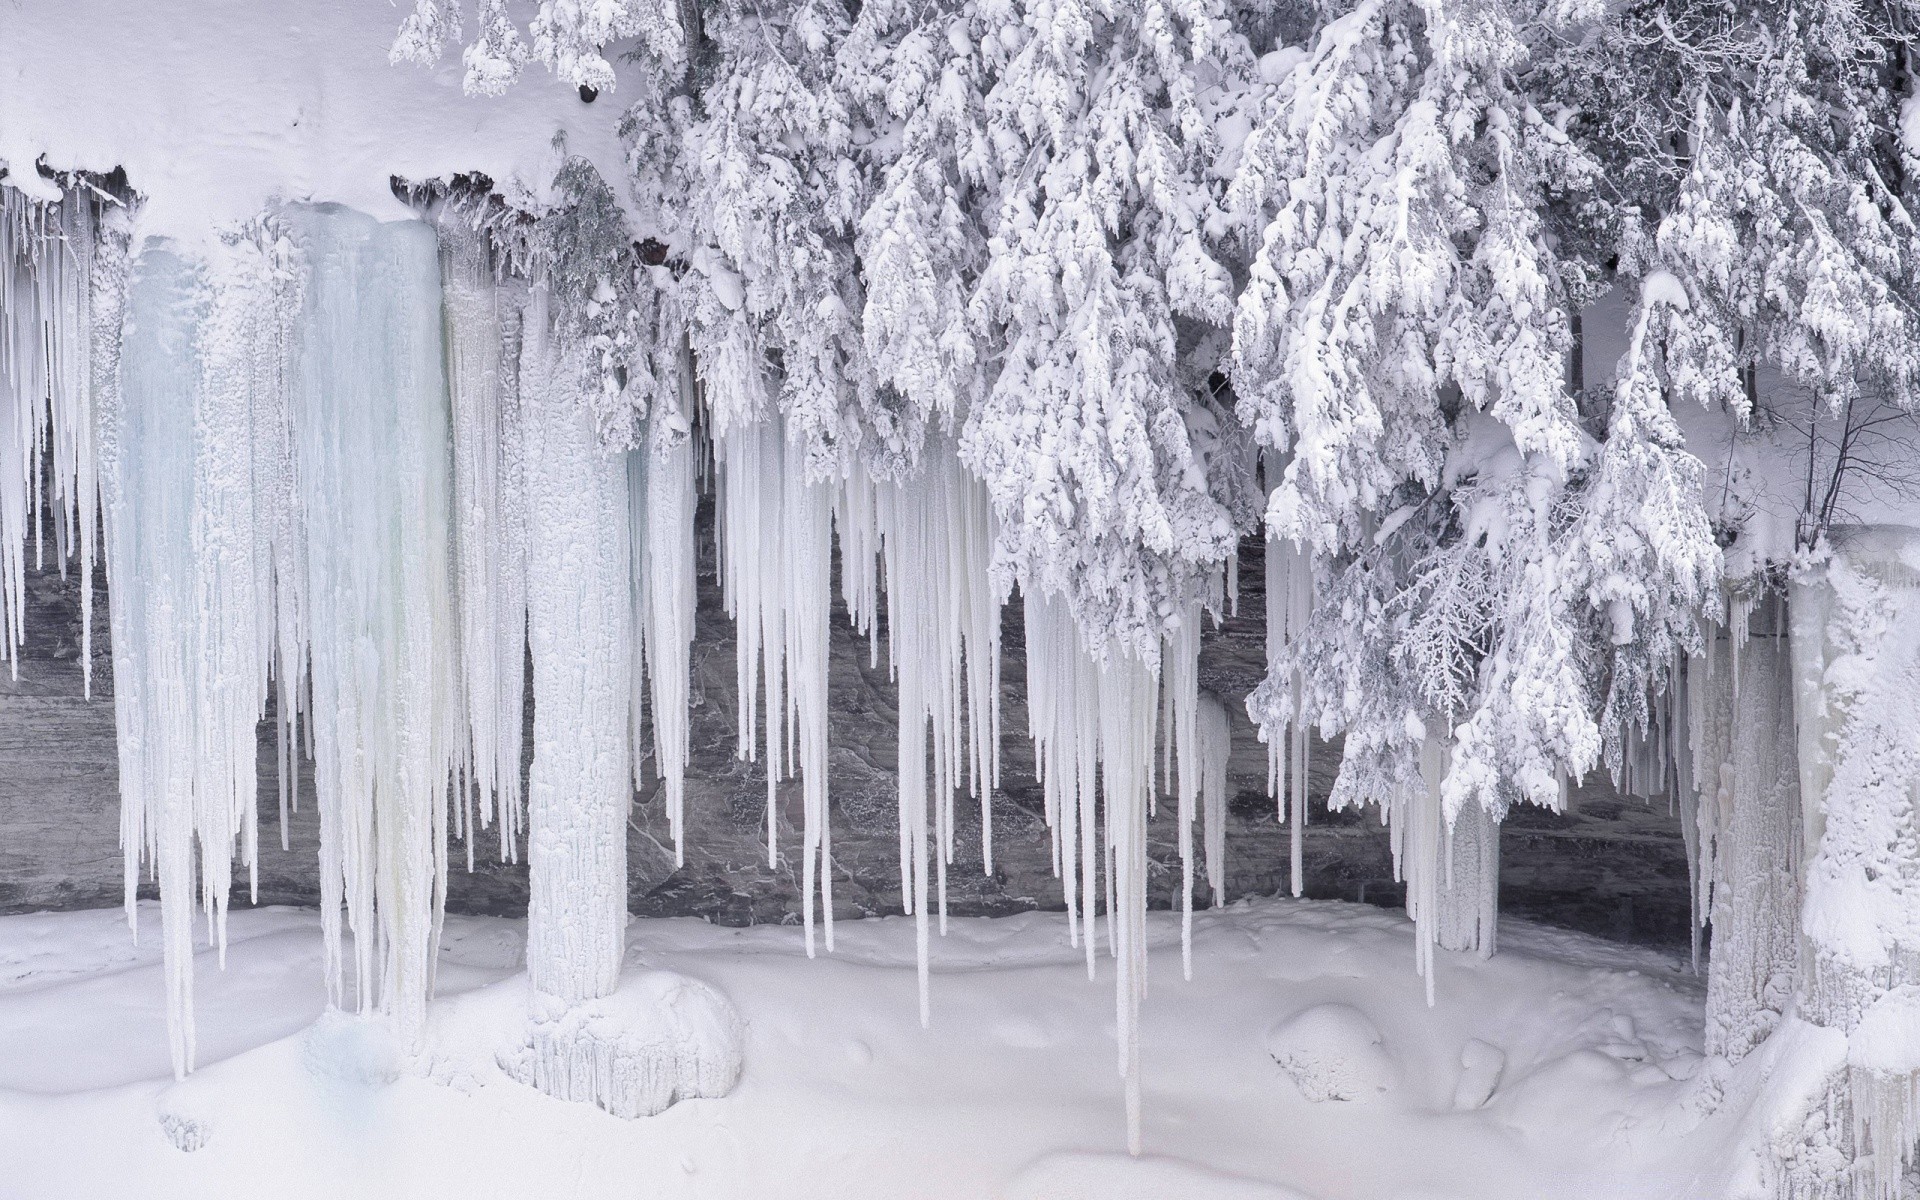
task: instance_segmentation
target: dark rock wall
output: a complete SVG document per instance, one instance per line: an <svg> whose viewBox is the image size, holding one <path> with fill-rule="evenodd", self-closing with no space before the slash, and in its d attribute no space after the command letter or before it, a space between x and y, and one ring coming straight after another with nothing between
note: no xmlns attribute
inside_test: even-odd
<svg viewBox="0 0 1920 1200"><path fill-rule="evenodd" d="M0 671L0 912L116 905L123 886L105 584L96 587L94 698L81 695L79 582L48 570L30 574L27 639L15 679ZM629 826L630 907L645 915L701 915L724 924L799 920L799 784L783 780L776 792L776 862L769 867L766 850L767 780L762 765L737 759L733 628L721 610L707 505L702 515L698 640L695 647L686 865L675 870L657 782L637 795ZM1621 798L1601 778L1579 791L1569 814L1517 809L1504 826L1501 910L1624 940L1684 946L1688 919L1685 855L1677 820L1665 806ZM896 708L882 644L877 665L836 604L830 690L833 709L831 794L835 908L841 918L901 911L895 787ZM1003 782L992 798L994 871L983 871L978 801L961 799L947 896L956 915L1062 907L1028 738L1021 622L1017 603L1007 609L1003 671ZM1224 698L1235 721L1227 845L1229 897L1270 894L1287 889L1288 835L1265 792L1266 756L1239 704L1264 671L1260 549L1249 543L1242 564L1241 615L1206 635L1201 684ZM1374 815L1324 811L1338 749L1315 744L1306 857L1308 895L1399 905L1386 834ZM260 903L314 903L318 820L303 772L300 810L280 829L273 728L266 723L261 737ZM449 904L455 911L506 914L525 912L525 864L501 864L496 836L482 831L468 872L465 845L454 845ZM1181 880L1171 799L1152 826L1153 902L1171 904ZM236 871L235 903L246 902L245 871Z"/></svg>

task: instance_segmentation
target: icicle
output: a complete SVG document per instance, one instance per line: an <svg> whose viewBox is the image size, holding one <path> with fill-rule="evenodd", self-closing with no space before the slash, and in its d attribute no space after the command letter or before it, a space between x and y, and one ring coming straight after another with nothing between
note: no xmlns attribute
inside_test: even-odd
<svg viewBox="0 0 1920 1200"><path fill-rule="evenodd" d="M355 992L363 1011L378 999L407 1040L417 1035L432 985L446 868L447 788L467 729L458 676L449 413L443 366L438 249L432 230L418 222L383 223L336 206L290 208L287 218L306 251L305 311L295 342L292 406L301 507L306 517L307 612L310 625L314 781L321 821L321 908L330 990L342 999L341 906L355 934Z"/></svg>
<svg viewBox="0 0 1920 1200"><path fill-rule="evenodd" d="M813 955L816 887L825 923L827 949L832 950L831 844L828 807L828 699L833 489L825 483L808 480L805 445L798 436L785 439L782 474L783 625L789 685L786 713L791 745L802 777L803 911L807 952ZM770 692L768 722L770 729L777 721Z"/></svg>
<svg viewBox="0 0 1920 1200"><path fill-rule="evenodd" d="M1729 589L1727 603L1727 627L1730 658L1730 677L1733 699L1737 701L1742 679L1740 667L1742 652L1750 638L1751 618L1754 607L1754 597L1747 591Z"/></svg>
<svg viewBox="0 0 1920 1200"><path fill-rule="evenodd" d="M526 506L521 448L517 360L508 353L519 348L520 303L512 286L497 283L486 241L463 216L449 213L438 225L445 310L447 370L452 411L456 581L460 604L461 655L472 783L479 793L481 826L497 822L502 859L513 862L519 839L526 647ZM464 813L471 793L463 786L458 810ZM470 857L474 838L470 828L466 838Z"/></svg>
<svg viewBox="0 0 1920 1200"><path fill-rule="evenodd" d="M999 713L1000 601L991 583L992 515L985 489L962 468L952 444L935 437L924 449L920 474L904 481L868 482L857 468L847 483L850 496L869 490L885 568L889 657L899 688L899 808L901 821L903 906L915 916L920 958L921 1011L923 1024L929 1015L928 962L929 905L937 900L941 931L945 933L947 869L953 859L956 795L964 782L981 806L984 869L991 871L991 795L999 776ZM855 497L841 506L856 517L845 526L844 544L855 553L870 542L857 517L867 500Z"/></svg>
<svg viewBox="0 0 1920 1200"><path fill-rule="evenodd" d="M1139 1026L1141 1003L1146 985L1147 951L1146 925L1147 885L1146 827L1155 731L1157 681L1150 670L1133 659L1115 655L1102 670L1100 766L1113 885L1110 903L1116 963L1116 1018L1120 1041L1119 1068L1125 1083L1129 1151L1137 1155L1141 1149L1141 1105L1139 1059Z"/></svg>
<svg viewBox="0 0 1920 1200"><path fill-rule="evenodd" d="M1095 967L1093 920L1101 860L1105 858L1110 936L1116 965L1116 1017L1119 1067L1126 1093L1130 1150L1140 1151L1139 1013L1146 982L1146 826L1152 789L1159 683L1150 667L1115 651L1103 665L1090 655L1064 601L1028 594L1025 598L1030 723L1068 905L1070 936L1081 939L1091 978ZM1103 803L1096 807L1096 780Z"/></svg>
<svg viewBox="0 0 1920 1200"><path fill-rule="evenodd" d="M1185 605L1178 624L1167 637L1162 657L1165 684L1161 691L1163 718L1168 722L1162 745L1177 767L1177 822L1181 868L1182 967L1184 979L1192 979L1193 826L1200 804L1203 769L1199 736L1200 692L1198 682L1201 605L1197 598Z"/></svg>
<svg viewBox="0 0 1920 1200"><path fill-rule="evenodd" d="M1292 895L1301 896L1304 890L1304 827L1307 817L1309 731L1304 709L1303 680L1299 671L1288 667L1296 640L1303 636L1312 612L1313 584L1310 556L1295 543L1270 537L1266 544L1266 586L1267 658L1270 679L1280 680L1284 672L1290 715L1279 728L1259 727L1259 738L1269 746L1269 793L1280 800L1280 817L1290 825L1290 879Z"/></svg>
<svg viewBox="0 0 1920 1200"><path fill-rule="evenodd" d="M1027 593L1024 599L1029 731L1035 745L1036 772L1043 787L1044 809L1052 835L1055 871L1062 881L1071 942L1084 946L1089 979L1094 977L1094 942L1091 930L1097 883L1094 820L1097 787L1099 682L1097 668L1080 644L1078 631L1063 603Z"/></svg>
<svg viewBox="0 0 1920 1200"><path fill-rule="evenodd" d="M736 624L740 757L752 761L760 696L757 685L764 680L768 864L777 866L778 783L797 769L802 776L803 904L808 952L812 954L816 886L828 920L828 945L831 949L830 839L828 825L827 697L833 498L831 483L811 478L805 443L776 417L721 429L717 449L721 472L721 564L725 604Z"/></svg>
<svg viewBox="0 0 1920 1200"><path fill-rule="evenodd" d="M1416 969L1425 982L1428 1006L1435 1002L1433 952L1439 925L1439 900L1443 874L1444 824L1441 788L1448 769L1450 750L1445 739L1430 732L1421 745L1420 760L1423 788L1399 790L1390 802L1389 831L1396 879L1405 885L1405 908L1415 927Z"/></svg>
<svg viewBox="0 0 1920 1200"><path fill-rule="evenodd" d="M641 552L635 557L640 623L647 654L656 767L663 784L669 827L674 843L676 868L684 865L685 774L690 752L689 710L696 593L694 533L696 444L689 423L694 403L690 354L683 346L680 367L679 407L674 411L657 404L648 424L648 445L631 453L630 480L635 508L634 529ZM637 691L633 703L636 723L640 707ZM644 494L634 484L644 482Z"/></svg>
<svg viewBox="0 0 1920 1200"><path fill-rule="evenodd" d="M1218 696L1203 692L1200 698L1198 725L1205 866L1211 905L1217 907L1225 903L1225 834L1228 791L1228 769L1232 751L1231 717Z"/></svg>
<svg viewBox="0 0 1920 1200"><path fill-rule="evenodd" d="M718 524L724 605L736 628L736 675L738 758L756 761L760 753L755 741L761 707L760 681L765 680L766 839L769 868L777 865L777 785L785 771L783 750L784 598L780 590L783 562L781 506L784 458L781 432L775 422L741 423L720 433L716 445L722 499Z"/></svg>
<svg viewBox="0 0 1920 1200"><path fill-rule="evenodd" d="M1668 724L1671 747L1673 791L1687 859L1690 915L1690 964L1696 975L1699 971L1706 910L1701 901L1698 811L1699 789L1692 742L1691 693L1693 685L1690 675L1704 660L1677 655L1671 669L1666 698L1669 711Z"/></svg>

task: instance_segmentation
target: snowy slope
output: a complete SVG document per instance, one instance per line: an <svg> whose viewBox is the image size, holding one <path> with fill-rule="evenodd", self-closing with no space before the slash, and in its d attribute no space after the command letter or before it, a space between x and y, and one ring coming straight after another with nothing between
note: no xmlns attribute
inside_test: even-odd
<svg viewBox="0 0 1920 1200"><path fill-rule="evenodd" d="M794 928L725 929L691 921L635 921L628 967L674 969L724 989L749 1023L745 1074L736 1092L630 1123L514 1085L491 1058L521 1032L526 996L521 922L450 917L425 1060L403 1067L381 1025L323 1011L317 918L302 909L235 912L227 972L200 956L204 1067L181 1085L168 1078L156 948L128 949L116 913L88 912L0 917L0 1197L16 1200L93 1196L304 1196L1071 1197L1472 1200L1726 1195L1715 1166L1737 1130L1729 1113L1691 1130L1687 1101L1700 1046L1700 987L1665 957L1509 922L1496 960L1443 956L1433 1010L1410 966L1411 927L1396 914L1336 903L1265 901L1197 915L1193 982L1180 981L1176 919L1156 913L1148 926L1155 968L1143 1026L1146 1156L1127 1161L1117 1103L1111 987L1089 982L1056 914L958 921L935 949L932 1028L918 1028L912 921L892 919L843 924L838 954L807 963ZM1389 1091L1312 1104L1266 1052L1269 1032L1299 1012L1324 1003L1347 1005L1379 1029ZM1461 1064L1471 1038L1479 1083L1499 1068L1483 1109Z"/></svg>

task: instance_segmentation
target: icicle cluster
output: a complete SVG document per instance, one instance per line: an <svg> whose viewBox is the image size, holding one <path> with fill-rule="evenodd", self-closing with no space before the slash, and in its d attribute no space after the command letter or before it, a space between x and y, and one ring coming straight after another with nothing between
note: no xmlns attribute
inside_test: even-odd
<svg viewBox="0 0 1920 1200"><path fill-rule="evenodd" d="M1714 928L1707 1006L1707 1052L1737 1061L1764 1039L1788 1008L1794 994L1800 954L1800 779L1794 752L1794 685L1790 651L1776 632L1750 641L1740 635L1748 626L1750 608L1737 604L1732 611L1727 662L1698 658L1688 680L1695 779L1701 908Z"/></svg>
<svg viewBox="0 0 1920 1200"><path fill-rule="evenodd" d="M1103 662L1094 658L1062 601L1029 593L1025 599L1028 702L1037 769L1043 784L1047 822L1053 833L1054 862L1066 894L1070 938L1084 949L1090 978L1096 969L1096 913L1104 906L1108 947L1116 965L1116 1022L1119 1033L1119 1068L1125 1081L1130 1149L1140 1148L1139 1013L1146 982L1146 829L1152 792L1159 681L1151 669L1130 656L1115 654Z"/></svg>
<svg viewBox="0 0 1920 1200"><path fill-rule="evenodd" d="M443 212L435 225L440 237L448 383L452 412L456 589L460 603L461 666L471 750L455 811L455 831L466 843L469 869L473 866L477 824L497 827L501 858L512 862L519 842L526 658L528 520L519 361L524 339L523 291L502 274L487 240L455 214Z"/></svg>
<svg viewBox="0 0 1920 1200"><path fill-rule="evenodd" d="M17 653L24 636L26 547L32 541L35 570L43 568L50 515L56 563L64 576L70 560L77 560L80 577L83 683L91 692L93 576L99 523L95 412L101 380L96 377L96 362L111 355L111 344L95 345L95 337L117 338L118 320L110 294L102 311L95 311L95 278L120 273L121 215L113 198L89 185L47 204L11 187L0 187L0 654L18 675Z"/></svg>
<svg viewBox="0 0 1920 1200"><path fill-rule="evenodd" d="M253 872L258 846L256 730L277 676L285 721L292 723L305 666L300 621L305 566L288 536L293 453L283 255L276 236L264 226L229 241L204 268L157 244L145 247L126 285L116 381L101 396L99 461L109 575L129 921L138 866L144 858L160 880L171 1042L176 1073L193 1066L191 931L197 898L223 954L232 861L237 857Z"/></svg>
<svg viewBox="0 0 1920 1200"><path fill-rule="evenodd" d="M985 490L964 469L950 444L929 444L919 475L901 481L871 481L856 469L848 492L870 490L871 498L848 501L846 514L871 513L872 526L843 543L852 549L878 547L885 583L889 663L898 687L900 857L903 905L914 917L920 954L920 1004L923 1025L930 1016L927 953L930 910L937 904L940 931L947 930L947 872L954 856L956 799L964 786L980 805L984 871L993 872L991 793L999 785L1001 601L992 582L993 517ZM871 557L851 568L868 572L858 586L863 597L874 594Z"/></svg>
<svg viewBox="0 0 1920 1200"><path fill-rule="evenodd" d="M301 313L290 372L296 490L303 529L314 782L321 823L321 907L336 995L341 988L339 952L341 904L354 935L354 992L363 1011L378 1001L409 1038L420 1028L432 984L446 874L449 782L467 736L459 682L459 619L455 607L450 413L443 367L438 244L429 226L415 222L386 224L335 206L289 210L289 228L302 253Z"/></svg>
<svg viewBox="0 0 1920 1200"><path fill-rule="evenodd" d="M1307 811L1310 726L1303 689L1303 673L1297 662L1296 643L1305 636L1315 600L1312 560L1297 542L1270 536L1265 547L1265 588L1268 677L1248 703L1261 739L1268 747L1268 792L1279 800L1279 816L1290 828L1290 877L1292 894L1299 897L1304 891L1303 850Z"/></svg>

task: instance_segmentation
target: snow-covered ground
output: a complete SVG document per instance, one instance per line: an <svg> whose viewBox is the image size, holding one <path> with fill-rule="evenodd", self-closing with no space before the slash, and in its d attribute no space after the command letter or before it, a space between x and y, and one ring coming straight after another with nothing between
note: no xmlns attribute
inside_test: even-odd
<svg viewBox="0 0 1920 1200"><path fill-rule="evenodd" d="M796 928L721 928L690 920L636 921L629 931L629 975L667 968L724 990L747 1023L746 1069L735 1092L630 1122L517 1085L494 1062L524 1031L523 922L449 916L425 1051L406 1062L380 1024L325 1011L318 914L285 907L233 912L226 970L201 953L198 990L201 1069L178 1085L169 1070L156 916L135 948L118 910L0 917L0 1195L12 1200L97 1197L795 1197L1271 1198L1394 1200L1722 1196L1720 1171L1741 1131L1729 1110L1703 1123L1690 1115L1701 1040L1701 986L1681 963L1652 952L1509 921L1491 962L1442 954L1434 1008L1412 968L1411 927L1395 912L1337 903L1269 900L1196 914L1193 981L1181 980L1177 919L1154 913L1151 987L1144 1018L1145 1156L1127 1157L1110 982L1091 983L1057 913L956 921L935 947L932 1027L919 1028L911 920L842 922L837 953L807 962Z"/></svg>

